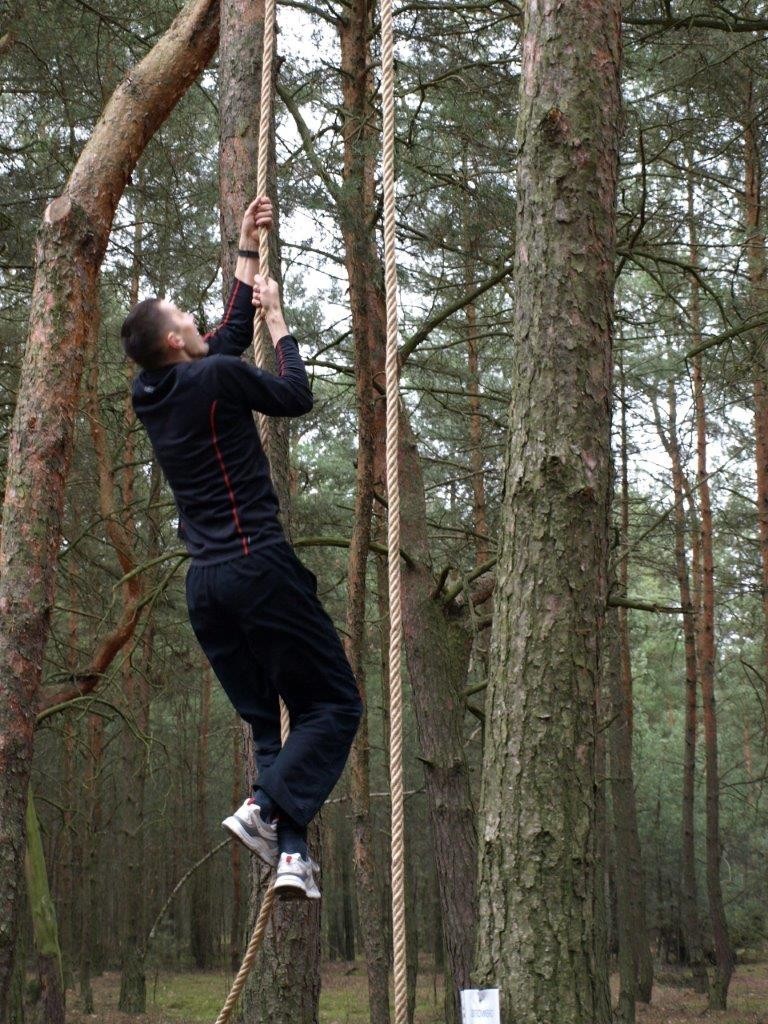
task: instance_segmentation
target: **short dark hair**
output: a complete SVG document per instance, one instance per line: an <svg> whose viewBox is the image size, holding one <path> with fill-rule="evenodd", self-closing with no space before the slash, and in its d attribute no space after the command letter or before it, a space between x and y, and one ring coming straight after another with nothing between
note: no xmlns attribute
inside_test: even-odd
<svg viewBox="0 0 768 1024"><path fill-rule="evenodd" d="M145 369L156 369L165 364L165 353L162 343L165 335L169 329L169 318L167 312L162 308L161 299L154 297L142 300L133 307L121 326L121 338L126 355Z"/></svg>

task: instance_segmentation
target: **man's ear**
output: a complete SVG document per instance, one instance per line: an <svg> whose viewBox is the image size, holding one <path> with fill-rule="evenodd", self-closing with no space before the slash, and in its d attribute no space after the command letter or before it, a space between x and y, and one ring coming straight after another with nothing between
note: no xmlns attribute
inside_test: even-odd
<svg viewBox="0 0 768 1024"><path fill-rule="evenodd" d="M167 347L177 351L184 349L184 341L179 334L174 331L169 331L165 336L165 343Z"/></svg>

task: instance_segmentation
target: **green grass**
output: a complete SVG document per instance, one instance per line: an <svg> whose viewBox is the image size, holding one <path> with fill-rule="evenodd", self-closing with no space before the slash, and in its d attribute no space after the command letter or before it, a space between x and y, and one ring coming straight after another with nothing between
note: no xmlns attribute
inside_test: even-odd
<svg viewBox="0 0 768 1024"><path fill-rule="evenodd" d="M229 991L231 977L215 972L193 972L178 974L161 973L156 984L153 975L147 978L148 1011L176 1024L196 1024L214 1021ZM332 965L324 971L320 1005L320 1024L368 1024L367 987L362 966ZM438 1024L442 1019L442 987L439 982L435 990L431 973L419 978L417 990L416 1021L420 1024Z"/></svg>
<svg viewBox="0 0 768 1024"><path fill-rule="evenodd" d="M93 979L96 1006L96 1016L86 1018L79 1014L77 993L69 992L67 1021L71 1024L213 1024L226 998L233 978L224 972L149 972L147 978L147 1016L141 1017L127 1016L116 1011L119 989L119 973L112 971ZM658 969L664 982L655 987L652 1005L638 1007L637 1024L700 1024L702 1017L716 1024L768 1024L768 963L739 964L731 987L728 1010L724 1013L706 1015L706 996L696 995L680 985L680 972ZM324 965L319 1024L369 1024L364 964L359 962L354 965L334 964ZM431 966L426 966L418 978L416 1024L439 1024L443 1021L441 980L433 977ZM614 975L613 984L615 999L618 980Z"/></svg>
<svg viewBox="0 0 768 1024"><path fill-rule="evenodd" d="M227 996L231 979L219 972L193 972L178 974L169 974L162 971L155 986L155 979L152 975L147 977L147 1010L158 1009L167 1019L189 1022L211 1022L215 1020Z"/></svg>

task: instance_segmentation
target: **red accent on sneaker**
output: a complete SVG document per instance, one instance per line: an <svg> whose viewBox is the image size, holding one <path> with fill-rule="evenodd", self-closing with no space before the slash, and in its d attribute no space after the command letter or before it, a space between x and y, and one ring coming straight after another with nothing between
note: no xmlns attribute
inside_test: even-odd
<svg viewBox="0 0 768 1024"><path fill-rule="evenodd" d="M286 863L292 863L292 857L291 855L287 855L286 858Z"/></svg>
<svg viewBox="0 0 768 1024"><path fill-rule="evenodd" d="M247 803L248 805L252 805L256 803L256 802L255 798L248 798Z"/></svg>

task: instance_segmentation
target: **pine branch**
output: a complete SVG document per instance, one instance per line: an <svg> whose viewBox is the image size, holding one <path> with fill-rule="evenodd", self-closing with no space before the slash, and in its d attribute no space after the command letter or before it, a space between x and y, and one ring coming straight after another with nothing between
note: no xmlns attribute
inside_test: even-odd
<svg viewBox="0 0 768 1024"><path fill-rule="evenodd" d="M661 28L665 30L679 31L686 29L701 28L710 29L732 33L757 32L768 32L768 19L744 18L726 11L721 17L701 14L693 14L687 17L645 18L623 18L623 25L645 28Z"/></svg>
<svg viewBox="0 0 768 1024"><path fill-rule="evenodd" d="M317 153L314 144L314 139L291 93L279 80L276 87L277 92L293 119L300 136L305 153L317 175L322 180L335 204L340 204L341 190L327 170Z"/></svg>
<svg viewBox="0 0 768 1024"><path fill-rule="evenodd" d="M402 365L419 344L426 339L429 334L455 313L464 308L512 273L513 269L512 264L505 264L502 268L471 291L437 312L402 345L399 351L399 358Z"/></svg>

